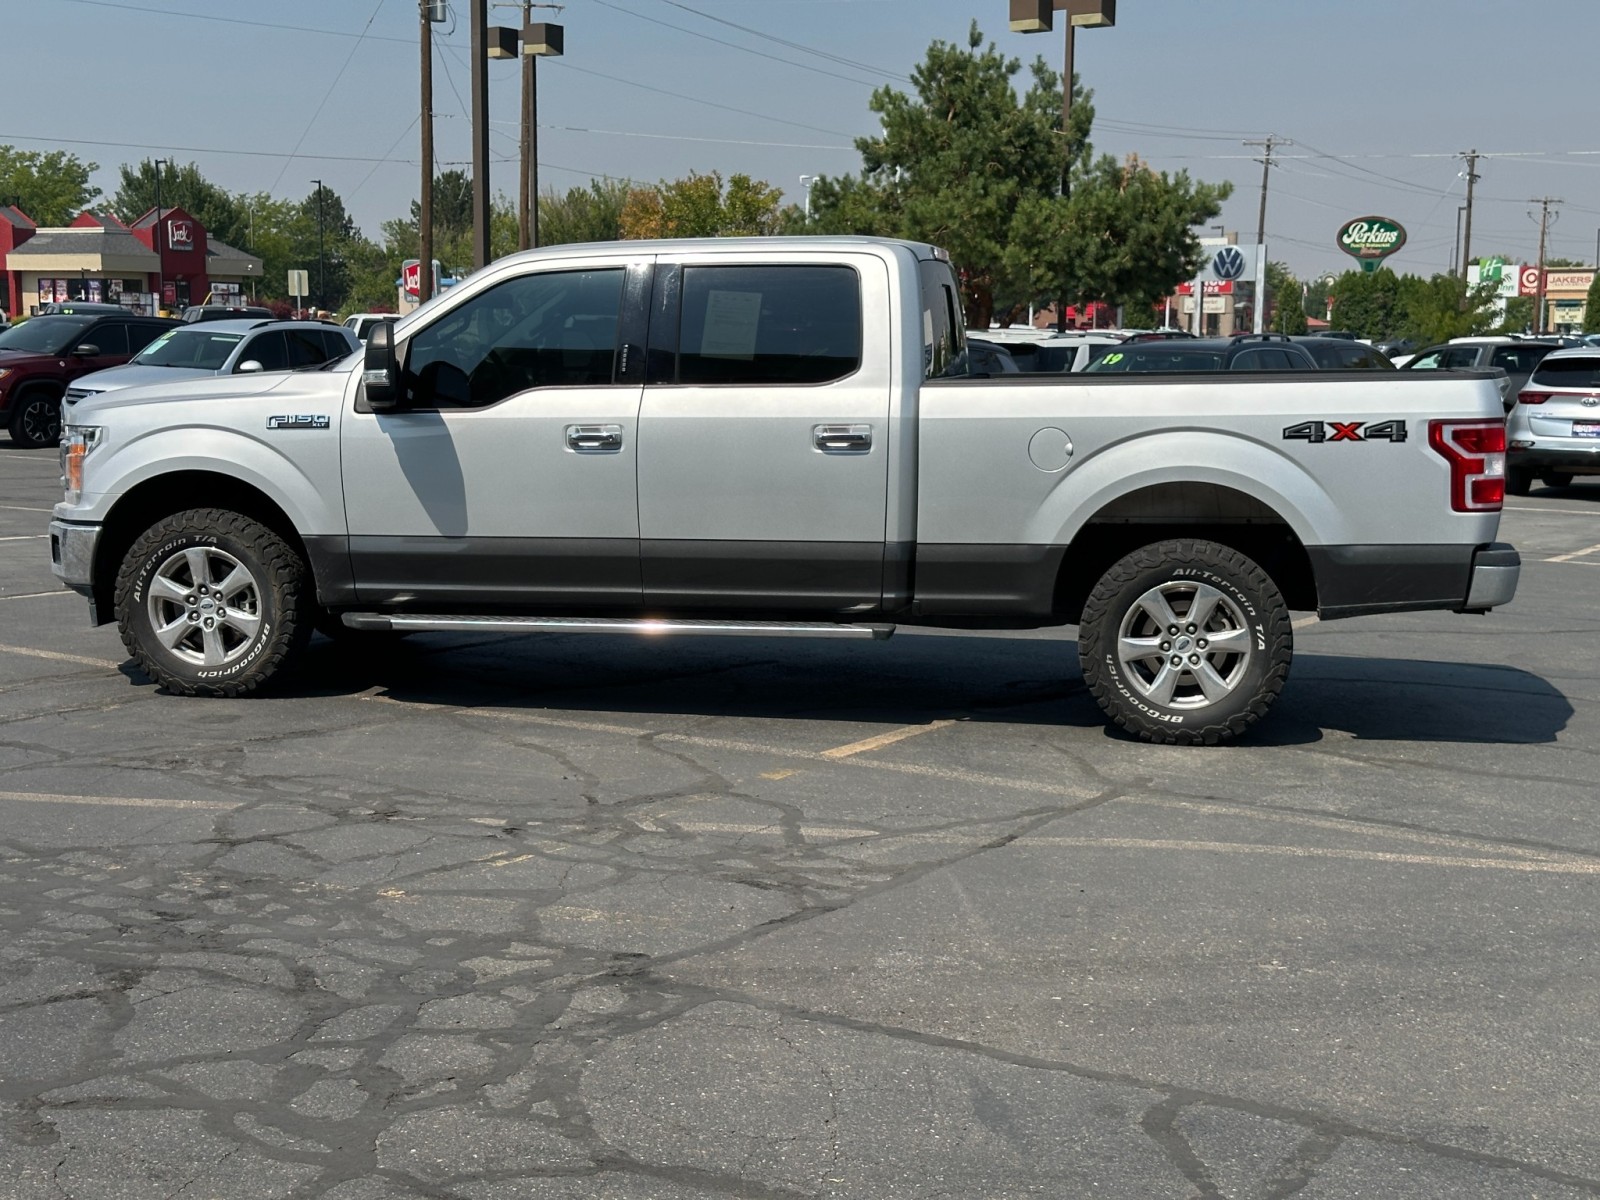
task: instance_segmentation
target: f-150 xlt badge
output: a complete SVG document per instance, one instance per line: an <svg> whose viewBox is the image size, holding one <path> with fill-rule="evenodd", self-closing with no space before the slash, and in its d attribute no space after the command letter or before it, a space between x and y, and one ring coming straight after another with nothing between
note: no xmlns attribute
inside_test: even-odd
<svg viewBox="0 0 1600 1200"><path fill-rule="evenodd" d="M266 426L269 430L308 429L328 429L330 425L330 417L325 414L302 414L298 415L275 415L267 417Z"/></svg>
<svg viewBox="0 0 1600 1200"><path fill-rule="evenodd" d="M1393 420L1367 424L1360 421L1348 422L1330 421L1305 422L1284 428L1282 436L1286 440L1304 440L1312 443L1335 442L1357 442L1373 440L1383 440L1399 443L1407 441L1406 421Z"/></svg>

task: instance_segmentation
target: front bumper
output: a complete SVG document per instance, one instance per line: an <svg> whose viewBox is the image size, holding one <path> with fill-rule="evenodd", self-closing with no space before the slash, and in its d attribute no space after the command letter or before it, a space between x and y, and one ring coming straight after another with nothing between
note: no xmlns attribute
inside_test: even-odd
<svg viewBox="0 0 1600 1200"><path fill-rule="evenodd" d="M52 572L69 588L92 598L94 581L93 571L98 542L103 528L99 525L74 524L52 519L49 525Z"/></svg>
<svg viewBox="0 0 1600 1200"><path fill-rule="evenodd" d="M1480 613L1511 601L1520 576L1520 555L1509 543L1480 545L1358 545L1307 547L1317 586L1318 614L1323 620L1362 615L1433 610Z"/></svg>

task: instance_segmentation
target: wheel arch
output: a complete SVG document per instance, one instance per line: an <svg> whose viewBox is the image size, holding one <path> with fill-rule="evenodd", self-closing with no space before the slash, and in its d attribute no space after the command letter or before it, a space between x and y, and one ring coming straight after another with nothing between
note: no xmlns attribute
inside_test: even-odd
<svg viewBox="0 0 1600 1200"><path fill-rule="evenodd" d="M113 618L117 570L132 543L149 527L166 516L193 508L226 508L257 521L277 534L307 563L315 579L319 600L336 586L341 565L308 544L285 509L276 500L247 481L211 470L182 470L147 478L122 495L106 516L96 548L94 568L94 610L102 624Z"/></svg>
<svg viewBox="0 0 1600 1200"><path fill-rule="evenodd" d="M1078 622L1087 596L1104 572L1125 555L1145 545L1176 538L1202 539L1227 546L1251 558L1273 579L1291 610L1317 609L1316 581L1309 556L1296 526L1261 498L1221 483L1192 481L1156 483L1133 489L1105 503L1076 529L1064 555L1056 582L1053 609L1070 623Z"/></svg>

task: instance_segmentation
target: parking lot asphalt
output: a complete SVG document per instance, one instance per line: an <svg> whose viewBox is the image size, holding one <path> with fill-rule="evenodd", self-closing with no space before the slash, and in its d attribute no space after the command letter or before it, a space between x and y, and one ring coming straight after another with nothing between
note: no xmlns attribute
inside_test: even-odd
<svg viewBox="0 0 1600 1200"><path fill-rule="evenodd" d="M1526 562L1517 602L1498 613L1301 621L1290 682L1273 716L1246 745L1219 749L1148 747L1108 731L1082 685L1070 631L991 635L904 631L886 643L427 635L365 650L318 640L295 683L258 700L185 700L159 693L130 666L113 626L87 629L84 601L55 587L43 530L57 490L54 453L0 448L0 1197L399 1200L1087 1197L1571 1197L1600 1195L1600 518L1600 481L1514 500L1501 528Z"/></svg>

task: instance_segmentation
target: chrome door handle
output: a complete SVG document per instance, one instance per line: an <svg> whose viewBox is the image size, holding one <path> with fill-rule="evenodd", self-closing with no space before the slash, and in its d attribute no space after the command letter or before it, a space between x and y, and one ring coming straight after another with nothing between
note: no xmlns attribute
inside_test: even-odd
<svg viewBox="0 0 1600 1200"><path fill-rule="evenodd" d="M567 448L580 453L607 453L620 451L623 444L623 433L621 425L568 425L565 430Z"/></svg>
<svg viewBox="0 0 1600 1200"><path fill-rule="evenodd" d="M815 448L826 453L868 453L872 444L872 426L868 424L821 424L813 427L813 439Z"/></svg>

